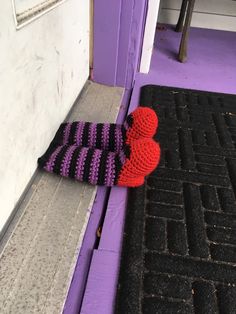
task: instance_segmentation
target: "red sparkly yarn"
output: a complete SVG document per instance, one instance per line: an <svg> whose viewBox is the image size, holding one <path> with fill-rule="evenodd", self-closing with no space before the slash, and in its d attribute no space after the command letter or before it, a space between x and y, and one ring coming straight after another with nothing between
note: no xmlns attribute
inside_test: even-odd
<svg viewBox="0 0 236 314"><path fill-rule="evenodd" d="M141 185L144 183L144 177L152 172L157 166L160 160L160 148L159 144L152 139L139 139L130 144L130 158L127 158L121 170L118 180L118 186L126 186L133 187Z"/></svg>
<svg viewBox="0 0 236 314"><path fill-rule="evenodd" d="M158 118L155 112L155 111L150 108L146 107L138 107L132 114L131 112L132 121L132 125L128 129L126 135L126 144L130 144L135 140L142 138L149 138L153 137L156 132L158 125Z"/></svg>

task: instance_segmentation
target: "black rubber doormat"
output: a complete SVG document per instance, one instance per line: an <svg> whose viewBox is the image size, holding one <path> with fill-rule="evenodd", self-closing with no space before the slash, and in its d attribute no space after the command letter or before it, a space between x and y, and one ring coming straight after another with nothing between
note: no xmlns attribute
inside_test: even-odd
<svg viewBox="0 0 236 314"><path fill-rule="evenodd" d="M141 104L152 108L157 111L159 118L159 131L156 139L161 143L162 155L160 166L147 180L144 186L130 190L124 238L123 250L116 306L116 314L152 314L156 313L165 314L192 314L236 314L236 153L236 96L156 86L144 86L141 92Z"/></svg>

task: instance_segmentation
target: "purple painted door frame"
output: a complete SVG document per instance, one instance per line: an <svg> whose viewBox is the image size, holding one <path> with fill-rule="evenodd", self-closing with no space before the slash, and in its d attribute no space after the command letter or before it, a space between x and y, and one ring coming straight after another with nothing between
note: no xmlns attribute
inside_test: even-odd
<svg viewBox="0 0 236 314"><path fill-rule="evenodd" d="M93 72L93 78L95 82L107 85L124 87L128 89L131 89L133 85L135 74L137 73L140 60L141 49L143 38L143 28L146 17L146 12L148 0L94 0L94 49Z"/></svg>

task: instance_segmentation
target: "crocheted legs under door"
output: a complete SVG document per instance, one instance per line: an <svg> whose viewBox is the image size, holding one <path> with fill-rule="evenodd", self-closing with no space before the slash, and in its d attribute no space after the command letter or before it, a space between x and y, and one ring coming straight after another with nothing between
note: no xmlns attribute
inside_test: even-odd
<svg viewBox="0 0 236 314"><path fill-rule="evenodd" d="M158 128L158 119L155 111L147 107L139 107L130 114L122 125L106 123L98 123L78 121L70 123L70 122L61 124L52 142L59 145L74 145L107 150L113 152L119 152L127 144L131 144L135 140L142 138L152 138Z"/></svg>
<svg viewBox="0 0 236 314"><path fill-rule="evenodd" d="M126 146L118 153L92 148L85 147L74 145L67 145L55 146L52 143L46 152L38 161L40 167L49 172L58 174L65 177L73 178L79 181L87 182L91 184L98 185L114 186L115 185L133 187L141 185L144 183L144 177L153 171L159 163L160 157L160 147L153 139L139 139Z"/></svg>

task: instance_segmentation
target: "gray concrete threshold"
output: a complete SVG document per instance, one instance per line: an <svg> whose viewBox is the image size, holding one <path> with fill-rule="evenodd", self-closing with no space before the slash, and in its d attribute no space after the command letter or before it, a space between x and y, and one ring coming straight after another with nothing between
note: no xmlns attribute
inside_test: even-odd
<svg viewBox="0 0 236 314"><path fill-rule="evenodd" d="M0 314L6 314L15 313L19 314L46 313L50 314L61 313L71 281L75 265L80 249L96 191L96 187L45 173L39 172L34 180L19 209L20 214L15 221L3 242L4 246L1 251L0 260ZM115 122L124 90L120 88L108 87L88 81L78 101L75 105L68 120L82 120L102 122Z"/></svg>

